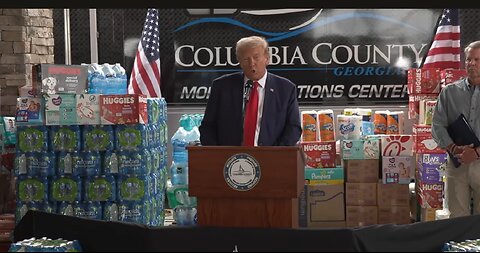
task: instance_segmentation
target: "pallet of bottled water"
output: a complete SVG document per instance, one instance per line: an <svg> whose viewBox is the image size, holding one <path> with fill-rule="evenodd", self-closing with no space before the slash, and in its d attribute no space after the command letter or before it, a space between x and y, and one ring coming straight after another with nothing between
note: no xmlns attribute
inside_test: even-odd
<svg viewBox="0 0 480 253"><path fill-rule="evenodd" d="M81 252L82 250L78 240L70 241L62 239L51 239L44 237L38 239L33 237L34 238L27 239L20 241L11 244L9 252Z"/></svg>
<svg viewBox="0 0 480 253"><path fill-rule="evenodd" d="M466 240L462 242L458 242L450 241L444 244L442 251L443 252L479 252L480 250L480 239L476 239L474 240Z"/></svg>

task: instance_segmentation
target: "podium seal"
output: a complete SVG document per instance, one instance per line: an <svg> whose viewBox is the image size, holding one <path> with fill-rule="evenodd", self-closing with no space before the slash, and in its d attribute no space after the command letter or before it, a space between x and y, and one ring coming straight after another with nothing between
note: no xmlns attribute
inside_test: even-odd
<svg viewBox="0 0 480 253"><path fill-rule="evenodd" d="M248 154L244 153L240 153L234 155L229 158L225 164L224 169L224 178L227 184L233 189L239 191L246 191L250 190L255 187L260 180L261 173L259 164L257 160L252 156Z"/></svg>

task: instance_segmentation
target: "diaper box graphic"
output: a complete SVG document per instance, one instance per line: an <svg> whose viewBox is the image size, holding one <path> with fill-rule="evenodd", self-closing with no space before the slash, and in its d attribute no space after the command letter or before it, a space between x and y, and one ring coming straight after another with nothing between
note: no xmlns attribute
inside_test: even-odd
<svg viewBox="0 0 480 253"><path fill-rule="evenodd" d="M342 156L344 160L357 159L378 159L380 155L379 148L379 140L374 138L370 138L365 140L341 140L341 150Z"/></svg>
<svg viewBox="0 0 480 253"><path fill-rule="evenodd" d="M42 94L45 102L45 119L46 125L77 125L76 100L76 94Z"/></svg>
<svg viewBox="0 0 480 253"><path fill-rule="evenodd" d="M146 96L142 95L134 94L129 94L127 95L100 95L100 118L101 124L148 124L147 104L147 100Z"/></svg>
<svg viewBox="0 0 480 253"><path fill-rule="evenodd" d="M383 156L382 159L382 182L385 184L394 183L405 184L409 184L413 175L414 167L413 158L409 156Z"/></svg>
<svg viewBox="0 0 480 253"><path fill-rule="evenodd" d="M416 68L410 68L407 73L407 78L408 94L423 94L440 93L440 83L441 77L439 68L428 68L424 69Z"/></svg>
<svg viewBox="0 0 480 253"><path fill-rule="evenodd" d="M16 125L44 125L44 113L45 109L44 104L44 100L40 97L35 98L33 97L18 97L17 100L16 111L16 115L15 119Z"/></svg>
<svg viewBox="0 0 480 253"><path fill-rule="evenodd" d="M46 64L38 64L32 66L32 87L33 93L37 96L41 93L50 94L69 93L74 94L78 94L86 92L87 84L87 66L79 65L68 65Z"/></svg>
<svg viewBox="0 0 480 253"><path fill-rule="evenodd" d="M78 123L81 125L100 125L100 94L76 94L76 110Z"/></svg>
<svg viewBox="0 0 480 253"><path fill-rule="evenodd" d="M306 168L332 168L336 167L336 147L335 142L322 142L316 141L318 142L309 142L301 144L305 154L306 158Z"/></svg>
<svg viewBox="0 0 480 253"><path fill-rule="evenodd" d="M447 156L449 156L446 153L442 154L418 154L417 159L417 180L426 183L442 183L441 172L445 172L447 164Z"/></svg>

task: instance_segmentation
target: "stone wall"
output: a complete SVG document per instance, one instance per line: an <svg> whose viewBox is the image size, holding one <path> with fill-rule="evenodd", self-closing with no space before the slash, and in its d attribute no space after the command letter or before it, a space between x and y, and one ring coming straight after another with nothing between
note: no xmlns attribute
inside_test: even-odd
<svg viewBox="0 0 480 253"><path fill-rule="evenodd" d="M32 73L32 65L40 63L54 63L53 13L53 9L0 9L0 116L14 116L16 107L16 99L19 94L18 89L25 85L31 85Z"/></svg>

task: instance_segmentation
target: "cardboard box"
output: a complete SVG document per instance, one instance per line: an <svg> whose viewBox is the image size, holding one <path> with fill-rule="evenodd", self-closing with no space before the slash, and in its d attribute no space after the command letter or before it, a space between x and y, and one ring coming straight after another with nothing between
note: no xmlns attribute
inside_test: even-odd
<svg viewBox="0 0 480 253"><path fill-rule="evenodd" d="M431 125L432 125L432 122L433 112L437 102L437 100L421 100L419 103L419 117L418 121L420 124Z"/></svg>
<svg viewBox="0 0 480 253"><path fill-rule="evenodd" d="M306 156L306 168L332 168L336 167L336 147L335 142L309 142L307 143L301 143L304 153Z"/></svg>
<svg viewBox="0 0 480 253"><path fill-rule="evenodd" d="M444 183L434 183L436 184L429 183L425 183L417 180L416 185L417 199L420 207L427 208L443 208L443 197Z"/></svg>
<svg viewBox="0 0 480 253"><path fill-rule="evenodd" d="M405 134L398 135L385 135L381 136L381 156L412 156L413 136Z"/></svg>
<svg viewBox="0 0 480 253"><path fill-rule="evenodd" d="M332 168L314 169L306 168L305 171L305 176L306 184L312 185L323 184L342 184L343 186L344 180L344 168L342 167L335 167L337 168Z"/></svg>
<svg viewBox="0 0 480 253"><path fill-rule="evenodd" d="M442 87L449 84L461 79L467 77L467 71L464 69L445 69L440 71L441 81L441 83Z"/></svg>
<svg viewBox="0 0 480 253"><path fill-rule="evenodd" d="M37 96L42 93L47 94L56 94L63 93L78 94L86 92L87 84L87 66L77 65L68 65L46 64L38 64L32 66L32 79L33 93Z"/></svg>
<svg viewBox="0 0 480 253"><path fill-rule="evenodd" d="M409 190L409 184L388 184L378 183L377 188L377 200L378 206L410 206L410 198L411 194Z"/></svg>
<svg viewBox="0 0 480 253"><path fill-rule="evenodd" d="M416 153L423 153L440 154L444 154L446 151L439 146L430 134L417 134L419 135L414 135L414 145L413 152Z"/></svg>
<svg viewBox="0 0 480 253"><path fill-rule="evenodd" d="M76 106L77 120L79 125L100 125L100 94L76 94Z"/></svg>
<svg viewBox="0 0 480 253"><path fill-rule="evenodd" d="M423 100L436 100L438 96L438 94L410 94L409 96L408 109L409 109L408 114L408 118L411 119L418 119L419 117L420 105L420 101Z"/></svg>
<svg viewBox="0 0 480 253"><path fill-rule="evenodd" d="M435 216L436 210L440 210L443 208L421 208L420 220L423 222L426 221L435 221Z"/></svg>
<svg viewBox="0 0 480 253"><path fill-rule="evenodd" d="M375 160L345 160L346 181L350 183L377 183L379 179L379 159Z"/></svg>
<svg viewBox="0 0 480 253"><path fill-rule="evenodd" d="M428 153L441 154L447 152L439 146L438 145L433 138L431 132L431 127L430 125L418 124L414 124L413 127L413 131L414 143L413 152L416 153Z"/></svg>
<svg viewBox="0 0 480 253"><path fill-rule="evenodd" d="M299 227L307 227L307 199L306 195L307 189L307 185L303 185L305 186L303 187L299 197L298 211L299 221Z"/></svg>
<svg viewBox="0 0 480 253"><path fill-rule="evenodd" d="M407 71L407 78L408 94L428 94L433 93L438 94L440 91L440 83L441 77L439 68L412 68Z"/></svg>
<svg viewBox="0 0 480 253"><path fill-rule="evenodd" d="M358 227L378 224L378 210L377 206L348 206L347 204L346 209L346 223L347 227Z"/></svg>
<svg viewBox="0 0 480 253"><path fill-rule="evenodd" d="M126 95L100 95L100 114L101 124L147 124L148 122L147 104L147 100L146 96L142 95L132 94Z"/></svg>
<svg viewBox="0 0 480 253"><path fill-rule="evenodd" d="M421 181L425 183L441 183L442 179L439 171L445 171L447 164L447 156L449 155L445 154L417 154L417 171L416 176L418 181Z"/></svg>
<svg viewBox="0 0 480 253"><path fill-rule="evenodd" d="M328 227L340 225L345 221L345 210L344 189L344 185L309 185L307 188L307 192L306 196L307 200L307 227Z"/></svg>
<svg viewBox="0 0 480 253"><path fill-rule="evenodd" d="M77 119L76 102L76 94L44 94L45 108L45 121L46 125L78 125Z"/></svg>
<svg viewBox="0 0 480 253"><path fill-rule="evenodd" d="M413 157L409 156L382 156L382 182L385 184L395 183L402 184L409 184L414 177L414 166Z"/></svg>
<svg viewBox="0 0 480 253"><path fill-rule="evenodd" d="M381 224L407 224L411 223L410 211L410 207L408 206L379 206L378 209L378 223Z"/></svg>
<svg viewBox="0 0 480 253"><path fill-rule="evenodd" d="M5 146L11 145L15 146L17 142L17 127L15 119L15 117L0 117L0 120L2 120L2 127L3 127L2 131L3 137L3 141Z"/></svg>
<svg viewBox="0 0 480 253"><path fill-rule="evenodd" d="M345 200L347 206L377 206L377 183L348 183L348 181L345 185L345 194L346 202Z"/></svg>
<svg viewBox="0 0 480 253"><path fill-rule="evenodd" d="M379 139L370 138L365 140L341 140L341 152L343 160L356 159L379 159L380 154L379 149Z"/></svg>
<svg viewBox="0 0 480 253"><path fill-rule="evenodd" d="M40 97L35 98L31 97L18 97L16 107L16 115L15 120L17 126L24 125L44 125L45 121L44 116L45 108L44 99Z"/></svg>

